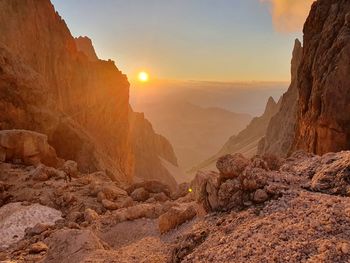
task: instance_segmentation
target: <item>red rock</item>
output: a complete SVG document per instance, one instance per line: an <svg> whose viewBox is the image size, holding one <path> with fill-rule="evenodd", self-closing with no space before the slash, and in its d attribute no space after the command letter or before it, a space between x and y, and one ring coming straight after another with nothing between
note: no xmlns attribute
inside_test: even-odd
<svg viewBox="0 0 350 263"><path fill-rule="evenodd" d="M301 149L318 154L323 154L329 152L336 152L343 150L350 149L350 113L350 80L349 76L350 72L350 65L349 61L350 51L350 41L349 25L346 19L350 11L350 6L348 1L344 0L337 1L331 0L325 0L321 1L317 1L313 6L304 27L304 49L299 71L297 86L299 90L299 95L297 127L293 150Z"/></svg>
<svg viewBox="0 0 350 263"><path fill-rule="evenodd" d="M159 222L159 229L162 234L167 232L171 230L191 219L196 216L196 210L194 206L192 205L188 205L190 206L173 207L166 213L160 216L158 220Z"/></svg>

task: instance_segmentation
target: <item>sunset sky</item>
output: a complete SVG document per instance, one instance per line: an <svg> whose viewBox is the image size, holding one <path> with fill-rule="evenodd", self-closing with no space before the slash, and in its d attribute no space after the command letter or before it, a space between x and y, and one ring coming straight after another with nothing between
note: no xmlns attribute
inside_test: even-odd
<svg viewBox="0 0 350 263"><path fill-rule="evenodd" d="M237 81L288 81L290 77L290 63L292 47L296 37L301 38L302 25L310 8L311 0L73 0L53 0L55 7L66 21L73 35L86 35L92 38L98 56L103 59L111 58L116 61L117 65L132 81L141 70L150 73L150 78L190 80Z"/></svg>

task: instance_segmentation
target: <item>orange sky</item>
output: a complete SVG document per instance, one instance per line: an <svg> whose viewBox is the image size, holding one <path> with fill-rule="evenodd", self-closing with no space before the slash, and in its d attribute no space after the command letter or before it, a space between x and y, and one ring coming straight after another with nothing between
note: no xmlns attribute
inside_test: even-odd
<svg viewBox="0 0 350 263"><path fill-rule="evenodd" d="M149 0L74 0L52 0L57 10L67 23L73 35L89 36L93 41L98 56L102 59L111 59L115 61L119 69L127 74L132 83L136 82L139 71L145 71L149 73L151 82L155 79L200 80L232 82L241 81L290 81L290 65L291 55L295 38L302 38L302 25L306 18L312 1L308 0Z"/></svg>

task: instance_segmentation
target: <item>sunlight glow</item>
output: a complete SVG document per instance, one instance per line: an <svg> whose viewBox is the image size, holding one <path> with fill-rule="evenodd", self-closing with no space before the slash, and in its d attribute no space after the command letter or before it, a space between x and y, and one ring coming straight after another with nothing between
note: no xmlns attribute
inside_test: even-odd
<svg viewBox="0 0 350 263"><path fill-rule="evenodd" d="M148 82L149 80L149 74L146 72L143 71L138 74L138 78L140 82Z"/></svg>

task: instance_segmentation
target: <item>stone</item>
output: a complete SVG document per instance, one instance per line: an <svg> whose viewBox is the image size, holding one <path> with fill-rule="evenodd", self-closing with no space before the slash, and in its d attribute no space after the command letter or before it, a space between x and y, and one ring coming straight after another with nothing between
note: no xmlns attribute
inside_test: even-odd
<svg viewBox="0 0 350 263"><path fill-rule="evenodd" d="M120 206L116 203L107 199L103 199L101 203L102 203L103 207L107 209L108 210L116 210L120 208Z"/></svg>
<svg viewBox="0 0 350 263"><path fill-rule="evenodd" d="M144 188L147 192L152 193L159 193L163 192L164 193L168 196L170 197L172 192L169 186L166 185L158 181L144 181L146 182L136 183L130 186L127 190L128 193L130 194L135 190L139 188Z"/></svg>
<svg viewBox="0 0 350 263"><path fill-rule="evenodd" d="M266 170L259 168L255 168L251 166L248 166L244 171L240 177L241 185L241 189L245 191L254 191L260 188L262 188L267 184L268 174Z"/></svg>
<svg viewBox="0 0 350 263"><path fill-rule="evenodd" d="M219 158L216 164L218 170L219 170L221 178L234 178L239 176L244 170L249 163L249 162L250 161L241 154L229 154Z"/></svg>
<svg viewBox="0 0 350 263"><path fill-rule="evenodd" d="M42 252L46 252L48 250L48 246L44 243L42 242L39 242L35 243L30 246L29 253L33 254L37 254Z"/></svg>
<svg viewBox="0 0 350 263"><path fill-rule="evenodd" d="M84 217L85 221L91 224L92 223L96 222L96 220L97 220L99 216L96 212L95 210L88 208L87 208L84 213Z"/></svg>
<svg viewBox="0 0 350 263"><path fill-rule="evenodd" d="M267 192L261 189L259 189L256 191L255 192L253 196L253 201L256 203L263 203L267 200L268 200L269 197L267 193L265 193Z"/></svg>
<svg viewBox="0 0 350 263"><path fill-rule="evenodd" d="M193 204L188 206L186 206L174 207L170 208L169 211L159 217L158 221L159 223L159 229L161 234L163 234L192 219L196 216L196 210Z"/></svg>
<svg viewBox="0 0 350 263"><path fill-rule="evenodd" d="M194 179L191 183L192 194L194 198L198 203L202 204L205 210L209 212L217 209L218 205L218 199L217 195L219 184L219 174L215 172L205 172L199 171L196 175Z"/></svg>
<svg viewBox="0 0 350 263"><path fill-rule="evenodd" d="M130 196L132 197L134 201L142 202L146 201L149 197L150 195L145 189L141 187L141 188L136 189L132 192Z"/></svg>
<svg viewBox="0 0 350 263"><path fill-rule="evenodd" d="M104 185L101 190L106 198L108 200L112 201L119 198L120 197L125 197L127 196L127 192L124 190L112 184L113 185Z"/></svg>
<svg viewBox="0 0 350 263"><path fill-rule="evenodd" d="M26 229L35 227L39 223L49 225L54 225L57 220L61 219L62 212L49 207L43 206L39 204L35 204L27 206L22 206L21 203L10 203L0 207L0 248L6 248L12 244L20 240L24 237Z"/></svg>
<svg viewBox="0 0 350 263"><path fill-rule="evenodd" d="M46 231L50 228L50 225L41 223L36 224L33 228L27 228L25 232L29 235L31 236L38 235Z"/></svg>
<svg viewBox="0 0 350 263"><path fill-rule="evenodd" d="M189 183L181 183L178 187L178 189L173 193L171 197L172 197L173 200L177 200L176 199L186 196L189 193L190 185Z"/></svg>
<svg viewBox="0 0 350 263"><path fill-rule="evenodd" d="M163 214L169 210L173 205L172 203L167 204L167 203L161 205L157 203L153 204L147 203L142 203L130 207L124 208L118 210L113 212L113 219L114 223L117 223L129 220L133 220L141 218L148 218L153 219L157 218L162 214Z"/></svg>
<svg viewBox="0 0 350 263"><path fill-rule="evenodd" d="M230 179L221 184L218 191L218 200L219 206L218 204L217 208L226 209L232 209L232 208L241 206L243 202L243 193L241 190L241 186L240 182L237 178L235 179Z"/></svg>
<svg viewBox="0 0 350 263"><path fill-rule="evenodd" d="M153 194L152 197L152 199L153 197L155 201L161 202L165 202L170 200L170 199L166 194L162 192L162 193Z"/></svg>
<svg viewBox="0 0 350 263"><path fill-rule="evenodd" d="M40 164L34 170L30 172L30 176L33 180L38 181L46 181L50 179L52 177L57 178L61 178L64 176L62 172L54 168L45 166L46 165Z"/></svg>
<svg viewBox="0 0 350 263"><path fill-rule="evenodd" d="M311 180L311 190L331 194L336 194L346 196L350 196L350 182L349 178L350 174L350 152L340 152L330 158L330 154L322 156L320 161Z"/></svg>

